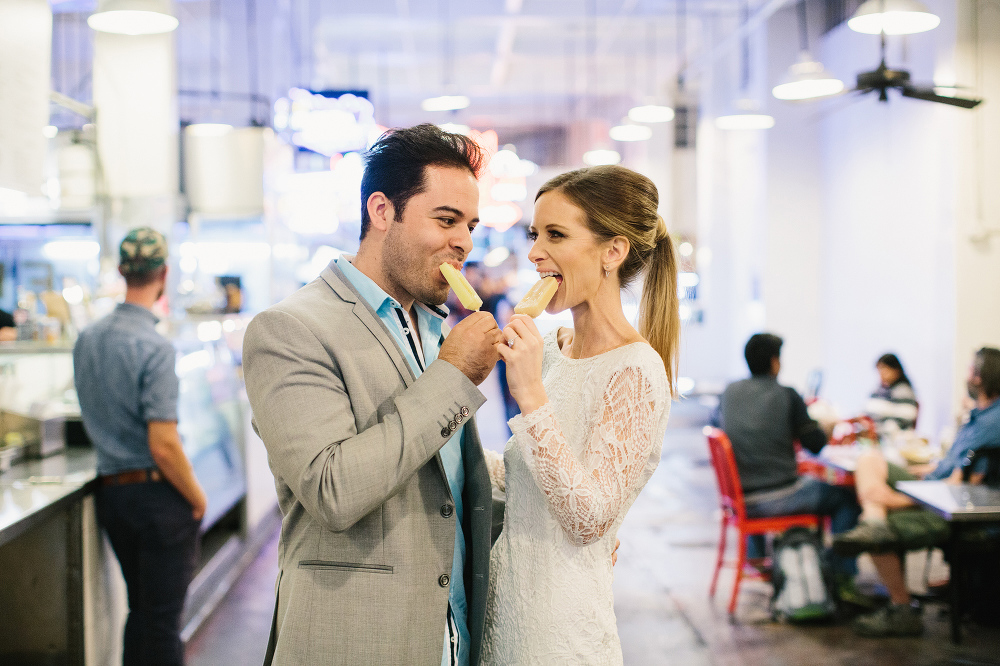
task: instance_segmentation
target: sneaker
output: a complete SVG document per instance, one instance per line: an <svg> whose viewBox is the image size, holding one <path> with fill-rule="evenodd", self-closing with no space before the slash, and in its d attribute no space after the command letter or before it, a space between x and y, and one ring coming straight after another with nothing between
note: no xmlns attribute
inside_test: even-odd
<svg viewBox="0 0 1000 666"><path fill-rule="evenodd" d="M843 576L838 576L836 582L836 592L839 600L870 611L884 606L888 600L862 592L857 586L853 577Z"/></svg>
<svg viewBox="0 0 1000 666"><path fill-rule="evenodd" d="M833 549L838 555L853 557L865 552L876 553L895 552L900 546L899 536L885 522L863 521L853 529L834 536L833 543Z"/></svg>
<svg viewBox="0 0 1000 666"><path fill-rule="evenodd" d="M857 617L853 622L853 629L856 634L867 637L918 636L923 633L923 623L919 610L912 607L908 604L892 604L872 613Z"/></svg>

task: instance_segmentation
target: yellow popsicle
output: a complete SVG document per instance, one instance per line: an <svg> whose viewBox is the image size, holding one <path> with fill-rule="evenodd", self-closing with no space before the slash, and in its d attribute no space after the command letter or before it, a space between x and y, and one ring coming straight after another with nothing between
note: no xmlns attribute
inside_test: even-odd
<svg viewBox="0 0 1000 666"><path fill-rule="evenodd" d="M442 263L439 268L464 307L469 310L478 311L483 304L482 300L462 273L449 263Z"/></svg>
<svg viewBox="0 0 1000 666"><path fill-rule="evenodd" d="M517 314L525 314L533 318L537 317L543 311L558 289L559 283L555 277L548 276L536 282L515 307L513 311Z"/></svg>

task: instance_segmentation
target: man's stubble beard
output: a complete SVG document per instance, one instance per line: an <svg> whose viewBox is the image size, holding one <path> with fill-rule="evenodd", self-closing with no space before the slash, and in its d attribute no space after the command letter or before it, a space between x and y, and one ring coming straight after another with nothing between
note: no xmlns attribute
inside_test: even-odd
<svg viewBox="0 0 1000 666"><path fill-rule="evenodd" d="M421 263L425 258L417 255L403 242L396 222L389 230L383 248L383 261L385 274L393 283L407 291L416 301L435 306L444 304L447 299L449 286L439 287L428 282L429 267Z"/></svg>

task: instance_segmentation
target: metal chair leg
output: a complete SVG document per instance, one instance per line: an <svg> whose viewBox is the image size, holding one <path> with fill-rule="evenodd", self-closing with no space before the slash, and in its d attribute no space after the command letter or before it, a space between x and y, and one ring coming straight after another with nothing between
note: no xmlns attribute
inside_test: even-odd
<svg viewBox="0 0 1000 666"><path fill-rule="evenodd" d="M721 530L720 534L716 565L713 575L709 593L710 599L714 598L719 574L723 564L725 549L727 541L727 532L728 524L724 516L721 522Z"/></svg>

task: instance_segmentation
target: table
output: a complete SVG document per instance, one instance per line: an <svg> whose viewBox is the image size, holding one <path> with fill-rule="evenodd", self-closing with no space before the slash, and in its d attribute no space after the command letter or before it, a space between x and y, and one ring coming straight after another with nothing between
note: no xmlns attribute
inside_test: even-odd
<svg viewBox="0 0 1000 666"><path fill-rule="evenodd" d="M896 484L897 490L913 499L921 505L950 522L952 528L949 540L950 560L952 567L952 580L950 586L951 624L951 635L953 643L960 643L959 608L961 586L959 578L963 568L963 553L960 542L960 534L965 527L979 525L983 523L1000 523L1000 488L978 485L963 484L957 485L939 481L903 481Z"/></svg>

